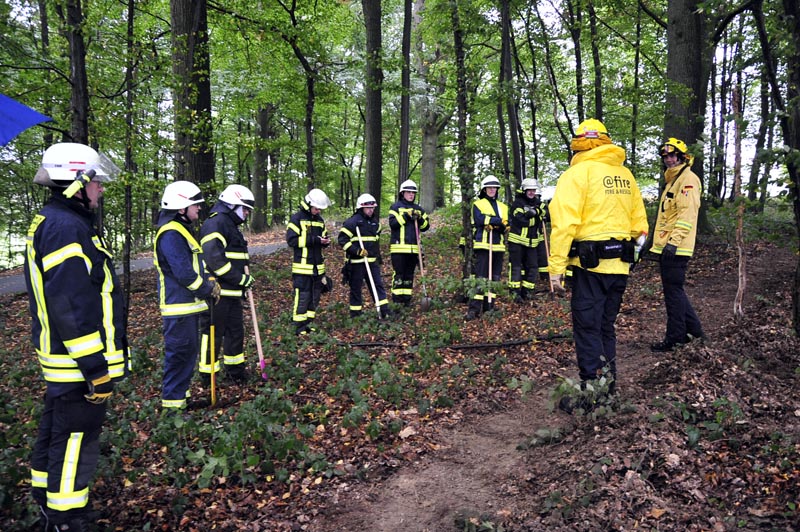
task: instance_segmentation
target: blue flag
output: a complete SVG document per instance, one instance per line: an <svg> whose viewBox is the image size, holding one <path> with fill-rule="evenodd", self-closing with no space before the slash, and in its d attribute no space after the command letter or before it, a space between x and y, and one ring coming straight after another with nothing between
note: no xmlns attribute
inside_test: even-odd
<svg viewBox="0 0 800 532"><path fill-rule="evenodd" d="M5 95L0 92L0 147L4 146L23 131L37 124L51 120L51 118L45 116Z"/></svg>

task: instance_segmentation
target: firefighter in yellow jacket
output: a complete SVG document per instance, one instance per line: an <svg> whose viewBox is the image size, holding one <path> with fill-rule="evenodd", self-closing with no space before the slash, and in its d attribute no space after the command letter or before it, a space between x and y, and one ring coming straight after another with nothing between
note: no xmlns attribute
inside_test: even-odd
<svg viewBox="0 0 800 532"><path fill-rule="evenodd" d="M667 314L666 334L663 340L651 345L652 350L658 352L670 351L678 345L686 343L693 338L704 337L702 326L684 290L685 277L689 259L693 256L696 238L698 213L701 201L701 184L699 178L691 169L693 158L688 152L686 144L682 140L670 138L658 148L665 168L665 187L661 196L651 252L660 254L660 271Z"/></svg>
<svg viewBox="0 0 800 532"><path fill-rule="evenodd" d="M641 243L648 230L648 222L641 194L633 175L623 164L625 160L625 149L613 144L603 122L590 118L579 125L570 147L573 154L569 167L560 177L549 209L551 220L550 258L549 269L554 290L563 294L563 277L568 265L574 266L571 306L574 339L580 378L585 388L587 382L605 376L609 379L609 393L614 393L616 373L616 346L615 323L627 282L630 266L634 263L637 240ZM576 406L568 396L558 406L569 413Z"/></svg>
<svg viewBox="0 0 800 532"><path fill-rule="evenodd" d="M473 233L474 267L475 277L486 279L496 282L500 281L502 263L505 250L506 234L509 224L509 217L508 206L497 199L500 186L499 180L493 176L487 176L482 180L479 198L473 203L471 216ZM479 317L482 312L490 311L494 309L495 294L489 289L485 294L483 290L477 291L470 300L466 320L471 320ZM491 263L491 279L489 274Z"/></svg>

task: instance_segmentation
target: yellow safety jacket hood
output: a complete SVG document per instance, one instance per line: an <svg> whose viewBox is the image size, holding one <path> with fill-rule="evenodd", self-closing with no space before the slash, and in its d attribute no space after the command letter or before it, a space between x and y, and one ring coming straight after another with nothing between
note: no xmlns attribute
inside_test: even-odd
<svg viewBox="0 0 800 532"><path fill-rule="evenodd" d="M549 270L551 274L563 274L569 264L579 266L579 257L569 257L572 244L583 241L631 240L648 231L648 224L644 205L639 188L631 172L624 166L625 152L621 147L609 143L590 150L577 153L570 162L570 167L559 178L554 196L549 206L552 231L551 232ZM590 271L607 274L629 274L630 265L618 258L601 259L599 266Z"/></svg>

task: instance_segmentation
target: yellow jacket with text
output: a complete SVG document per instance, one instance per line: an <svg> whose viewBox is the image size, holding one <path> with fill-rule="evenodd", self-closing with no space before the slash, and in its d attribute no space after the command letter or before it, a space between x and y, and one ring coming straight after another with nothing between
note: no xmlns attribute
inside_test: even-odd
<svg viewBox="0 0 800 532"><path fill-rule="evenodd" d="M631 172L624 166L625 152L623 148L612 144L605 144L592 149L575 153L570 162L570 167L559 178L554 196L549 206L551 225L549 272L553 274L564 274L568 265L581 266L578 257L569 257L573 243L584 241L630 240L648 232L647 216L639 188ZM629 274L630 265L619 258L601 259L599 265L589 270L605 274Z"/></svg>
<svg viewBox="0 0 800 532"><path fill-rule="evenodd" d="M668 168L665 173L666 186L661 196L653 240L652 252L660 254L668 243L677 246L676 256L692 257L694 251L697 229L697 222L701 199L701 185L699 177L690 170L691 161L672 168Z"/></svg>

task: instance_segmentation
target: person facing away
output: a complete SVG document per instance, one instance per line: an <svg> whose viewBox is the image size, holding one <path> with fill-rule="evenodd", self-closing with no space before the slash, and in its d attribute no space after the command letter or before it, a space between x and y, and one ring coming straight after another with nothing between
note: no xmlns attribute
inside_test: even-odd
<svg viewBox="0 0 800 532"><path fill-rule="evenodd" d="M696 338L704 337L702 325L684 289L687 268L694 251L696 240L698 215L701 202L701 183L698 177L691 169L693 158L688 152L686 144L680 139L670 138L658 148L664 165L665 187L660 200L651 252L660 255L660 272L667 315L667 321L664 339L650 346L655 353L669 351Z"/></svg>
<svg viewBox="0 0 800 532"><path fill-rule="evenodd" d="M624 165L625 149L613 144L603 123L595 119L588 119L579 125L570 147L573 153L569 168L560 176L549 210L552 229L550 243L550 273L554 291L564 295L563 278L567 265L573 265L571 308L574 339L581 386L585 389L588 382L604 377L608 380L608 394L616 392L616 346L615 323L626 287L631 264L635 261L636 240L642 240L648 232L648 224L642 197L634 177ZM578 405L566 395L558 406L569 413L577 406L591 409L591 405Z"/></svg>
<svg viewBox="0 0 800 532"><path fill-rule="evenodd" d="M407 180L401 183L398 200L390 208L388 219L391 232L390 241L390 251L393 269L393 275L391 291L393 301L406 307L410 306L413 292L414 276L419 260L419 246L418 237L419 233L427 231L430 226L428 215L421 206L414 202L417 194L417 184L412 180Z"/></svg>
<svg viewBox="0 0 800 532"><path fill-rule="evenodd" d="M536 192L540 188L537 181L531 178L527 178L522 180L511 208L510 229L508 236L509 266L509 287L515 302L520 302L533 297L536 286L536 280L539 275L539 249L542 238L542 228L544 212L540 196Z"/></svg>
<svg viewBox="0 0 800 532"><path fill-rule="evenodd" d="M200 314L201 345L199 371L204 384L209 384L211 373L220 371L220 353L224 353L225 377L234 382L244 382L248 380L244 348L243 300L255 282L249 271L249 256L247 242L239 228L247 219L255 206L254 194L247 187L237 184L232 184L225 188L212 208L209 216L203 223L200 230L200 242L206 269L221 287L220 299L214 304L213 313ZM212 369L210 353L210 327L212 314L215 328L214 365Z"/></svg>
<svg viewBox="0 0 800 532"><path fill-rule="evenodd" d="M481 188L478 199L472 205L471 215L474 257L473 267L476 279L482 279L496 282L500 281L502 263L505 250L506 233L509 226L507 205L497 199L500 183L495 176L486 176L481 183ZM472 297L468 305L466 320L472 320L481 316L482 312L494 310L496 296L490 288L485 294L483 289L479 288ZM491 268L491 280L489 274Z"/></svg>
<svg viewBox="0 0 800 532"><path fill-rule="evenodd" d="M331 206L331 201L323 190L315 188L308 192L301 203L298 211L291 216L286 233L286 241L293 251L292 274L294 295L293 320L296 335L305 335L316 330L312 324L315 318L321 295L329 280L326 276L323 249L330 245L330 239L321 212Z"/></svg>
<svg viewBox="0 0 800 532"><path fill-rule="evenodd" d="M109 250L95 227L95 212L104 193L104 184L120 173L116 165L90 147L76 143L56 143L46 150L33 183L50 188L51 198L34 217L27 234L24 271L32 323L32 339L46 385L44 404L31 459L32 497L40 507L42 528L49 531L89 531L89 485L96 471L100 452L99 440L109 400L116 384L129 373L129 357L123 294Z"/></svg>
<svg viewBox="0 0 800 532"><path fill-rule="evenodd" d="M157 272L159 303L162 319L165 347L162 388L162 411L168 414L186 408L190 385L199 353L199 316L209 310L207 300L220 298L221 289L218 283L207 278L201 247L195 235L194 226L199 217L199 212L204 200L200 189L193 183L186 181L175 181L166 186L162 196L154 247L154 262Z"/></svg>
<svg viewBox="0 0 800 532"><path fill-rule="evenodd" d="M363 306L362 288L366 276L369 285L368 289L372 295L381 318L386 318L390 316L386 294L380 271L380 236L381 228L380 223L375 214L377 203L374 197L369 194L363 194L357 198L355 213L345 221L338 235L337 240L345 253L347 263L345 267L349 272L349 308L351 317L356 317L362 314Z"/></svg>

